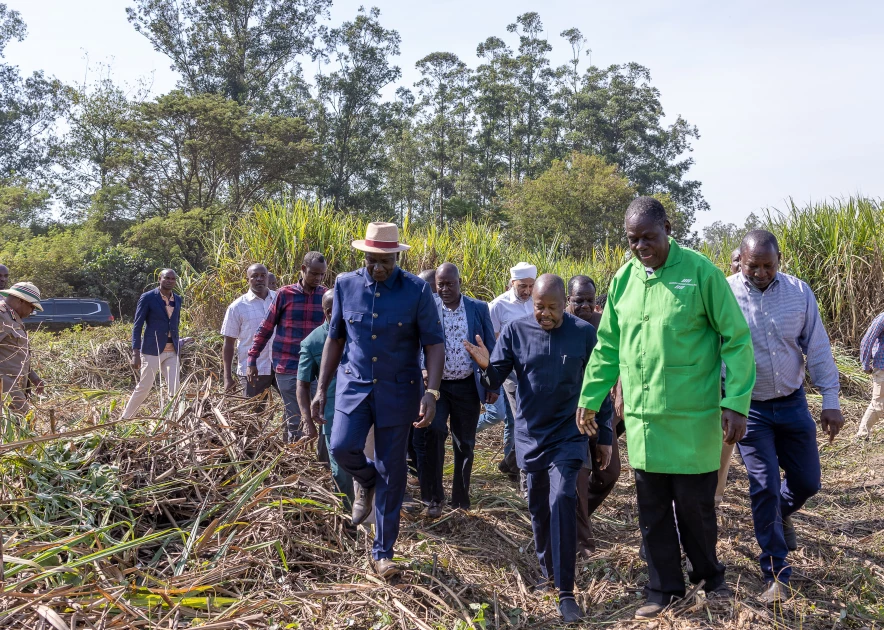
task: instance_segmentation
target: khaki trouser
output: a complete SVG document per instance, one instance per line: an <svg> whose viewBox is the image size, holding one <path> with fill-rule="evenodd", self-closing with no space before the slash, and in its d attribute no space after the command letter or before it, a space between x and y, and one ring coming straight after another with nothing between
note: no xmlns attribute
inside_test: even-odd
<svg viewBox="0 0 884 630"><path fill-rule="evenodd" d="M179 386L179 356L174 352L164 352L157 356L147 355L141 355L141 369L139 381L123 412L122 418L127 419L133 417L143 402L149 395L154 384L157 374L161 377L161 397L164 404L175 395ZM162 388L165 382L168 398L162 397Z"/></svg>
<svg viewBox="0 0 884 630"><path fill-rule="evenodd" d="M879 421L884 413L884 370L875 370L871 376L873 385L872 398L870 403L861 421L857 435L857 437L867 437L875 424Z"/></svg>
<svg viewBox="0 0 884 630"><path fill-rule="evenodd" d="M727 481L728 474L735 445L723 443L720 460L720 467L718 473L718 481L715 493L715 502L717 506L722 501Z"/></svg>

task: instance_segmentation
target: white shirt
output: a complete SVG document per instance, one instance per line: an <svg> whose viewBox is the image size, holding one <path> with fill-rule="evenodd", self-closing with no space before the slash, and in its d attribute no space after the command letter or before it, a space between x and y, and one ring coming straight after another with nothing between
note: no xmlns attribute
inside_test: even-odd
<svg viewBox="0 0 884 630"><path fill-rule="evenodd" d="M248 353L252 346L254 336L264 319L276 295L276 291L269 291L267 296L262 300L250 290L232 302L227 309L220 333L225 336L237 339L237 361L236 374L240 376L246 376ZM273 341L272 336L257 360L258 375L272 375L272 362L271 358Z"/></svg>
<svg viewBox="0 0 884 630"><path fill-rule="evenodd" d="M504 325L514 320L533 315L534 310L531 298L523 301L519 300L515 292L515 288L512 288L489 303L490 314L495 334L500 334Z"/></svg>
<svg viewBox="0 0 884 630"><path fill-rule="evenodd" d="M473 374L473 365L470 357L463 344L463 340L467 340L469 336L468 322L463 297L461 297L459 304L455 309L450 309L436 296L437 304L441 307L445 340L445 359L442 380L458 380L466 378Z"/></svg>

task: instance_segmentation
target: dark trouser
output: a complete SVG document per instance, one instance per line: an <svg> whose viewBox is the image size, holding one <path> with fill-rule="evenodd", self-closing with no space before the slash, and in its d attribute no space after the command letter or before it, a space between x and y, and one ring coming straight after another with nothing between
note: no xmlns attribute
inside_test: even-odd
<svg viewBox="0 0 884 630"><path fill-rule="evenodd" d="M553 461L548 469L527 472L528 502L537 555L544 578L553 580L561 596L573 597L576 556L576 520L577 500L576 481L581 464L580 460Z"/></svg>
<svg viewBox="0 0 884 630"><path fill-rule="evenodd" d="M414 445L414 434L415 430L412 424L409 428L409 434L407 452L408 471L410 475L414 475L416 478L419 474L418 470L418 458L415 446Z"/></svg>
<svg viewBox="0 0 884 630"><path fill-rule="evenodd" d="M444 502L443 473L446 440L448 436L448 426L450 422L454 459L454 467L451 504L454 508L470 509L469 490L478 420L481 408L475 377L471 375L461 380L442 380L440 387L440 397L436 407L436 416L430 427L415 430L415 445L420 461L419 470L422 502Z"/></svg>
<svg viewBox="0 0 884 630"><path fill-rule="evenodd" d="M253 386L246 377L242 376L238 377L243 393L246 398L254 398L259 396L272 387L278 389L276 385L275 374L268 375L259 375L256 380ZM270 396L269 393L266 397L256 403L255 408L256 414L265 410L268 405Z"/></svg>
<svg viewBox="0 0 884 630"><path fill-rule="evenodd" d="M589 444L589 451L591 455L591 468L589 463L580 469L577 480L577 532L578 548L594 548L594 540L590 523L590 517L610 493L618 480L621 470L621 466L617 439L613 438L611 460L606 469L602 470L595 456L595 450L597 443L597 438L591 438Z"/></svg>
<svg viewBox="0 0 884 630"><path fill-rule="evenodd" d="M405 492L407 471L406 457L409 424L381 428L376 425L377 411L374 392L371 392L351 413L335 412L330 445L330 454L344 470L350 473L355 481L365 488L375 487L376 533L372 554L375 560L393 558L393 548L399 532L400 512ZM363 452L369 430L375 425L375 461L369 460Z"/></svg>
<svg viewBox="0 0 884 630"><path fill-rule="evenodd" d="M329 457L329 464L333 480L339 492L343 495L342 500L344 512L348 512L352 510L352 506L354 499L354 491L352 475L342 468L333 457ZM325 445L326 452L329 453L331 436L328 434L323 434L318 441Z"/></svg>
<svg viewBox="0 0 884 630"><path fill-rule="evenodd" d="M284 411L284 424L287 441L295 442L303 436L301 428L301 416L296 394L298 381L297 374L287 374L277 373L276 378L277 388L283 401Z"/></svg>
<svg viewBox="0 0 884 630"><path fill-rule="evenodd" d="M681 565L680 539L692 567L689 578L694 585L705 579L704 591L709 592L723 585L725 569L716 557L717 526L714 497L717 481L717 470L701 474L675 474L657 473L635 470L636 487L640 526L648 562L649 584L644 588L648 602L668 605L673 597L683 597L686 592Z"/></svg>
<svg viewBox="0 0 884 630"><path fill-rule="evenodd" d="M788 583L792 569L786 559L788 551L783 532L782 519L800 509L808 499L816 494L821 486L821 472L815 422L809 412L803 388L788 396L770 401L752 401L747 423L747 434L737 445L749 476L751 504L756 538L761 549L760 562L765 581L779 580ZM780 468L785 471L785 479L781 481Z"/></svg>

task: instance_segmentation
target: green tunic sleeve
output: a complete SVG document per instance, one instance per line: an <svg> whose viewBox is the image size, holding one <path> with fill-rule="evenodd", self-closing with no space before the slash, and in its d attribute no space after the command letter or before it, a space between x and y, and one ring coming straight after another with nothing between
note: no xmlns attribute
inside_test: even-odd
<svg viewBox="0 0 884 630"><path fill-rule="evenodd" d="M601 407L602 403L619 377L620 329L617 314L615 307L617 289L624 267L614 277L609 288L607 305L602 315L597 336L597 342L586 368L579 406L597 412Z"/></svg>

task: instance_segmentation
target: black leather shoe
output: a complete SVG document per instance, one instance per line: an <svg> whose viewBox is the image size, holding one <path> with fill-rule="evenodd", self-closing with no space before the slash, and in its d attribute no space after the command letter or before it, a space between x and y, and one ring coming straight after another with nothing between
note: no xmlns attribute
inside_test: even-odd
<svg viewBox="0 0 884 630"><path fill-rule="evenodd" d="M635 619L653 619L660 615L666 607L662 604L649 602L638 609L635 613Z"/></svg>
<svg viewBox="0 0 884 630"><path fill-rule="evenodd" d="M574 598L568 597L560 600L558 608L561 615L565 623L574 623L578 622L584 618L584 615Z"/></svg>
<svg viewBox="0 0 884 630"><path fill-rule="evenodd" d="M795 528L790 515L782 518L783 532L788 551L797 551L797 536Z"/></svg>
<svg viewBox="0 0 884 630"><path fill-rule="evenodd" d="M351 521L353 525L358 525L364 522L368 518L371 513L373 505L375 492L375 487L365 488L356 482L354 490L355 492L355 498L353 506Z"/></svg>
<svg viewBox="0 0 884 630"><path fill-rule="evenodd" d="M442 505L438 502L434 502L436 501L430 503L427 509L427 516L430 518L437 519L442 516Z"/></svg>

